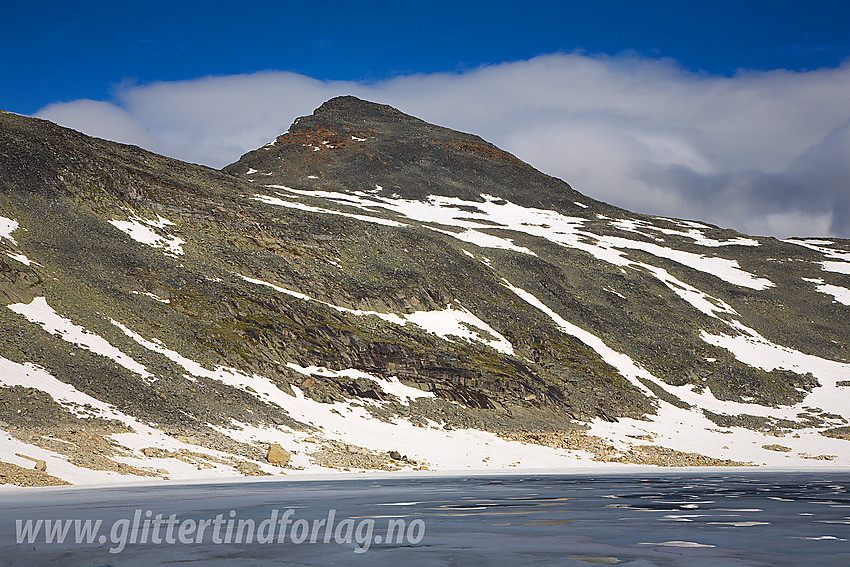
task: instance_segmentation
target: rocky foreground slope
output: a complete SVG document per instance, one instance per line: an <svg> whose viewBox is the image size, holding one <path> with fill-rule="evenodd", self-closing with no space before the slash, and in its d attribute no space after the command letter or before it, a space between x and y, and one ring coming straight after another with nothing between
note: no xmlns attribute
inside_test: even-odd
<svg viewBox="0 0 850 567"><path fill-rule="evenodd" d="M619 463L666 465L850 466L850 330L850 241L750 237L702 223L634 214L588 198L477 137L428 124L389 107L342 96L297 120L287 133L218 172L17 115L0 113L0 479L15 484L119 482L143 477L176 479L343 470L437 470L604 467Z"/></svg>

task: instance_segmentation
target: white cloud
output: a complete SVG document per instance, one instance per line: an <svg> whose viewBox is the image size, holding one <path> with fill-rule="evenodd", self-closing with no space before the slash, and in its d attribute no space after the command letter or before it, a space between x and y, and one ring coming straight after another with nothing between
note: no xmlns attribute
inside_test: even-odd
<svg viewBox="0 0 850 567"><path fill-rule="evenodd" d="M64 126L84 132L89 135L139 146L150 149L157 145L156 133L149 133L147 129L142 122L120 107L108 102L85 99L81 99L70 102L52 104L42 109L37 113L38 117L54 121Z"/></svg>
<svg viewBox="0 0 850 567"><path fill-rule="evenodd" d="M578 54L555 54L456 73L404 76L376 83L326 82L287 72L269 72L118 88L113 102L79 101L50 105L37 115L93 134L135 144L178 158L220 167L267 142L286 129L297 116L307 114L333 95L350 94L392 106L431 122L480 135L548 173L563 178L583 193L633 210L703 220L757 234L850 235L850 186L848 139L850 62L837 68L808 71L741 72L730 78L685 71L673 61L636 57L595 57Z"/></svg>

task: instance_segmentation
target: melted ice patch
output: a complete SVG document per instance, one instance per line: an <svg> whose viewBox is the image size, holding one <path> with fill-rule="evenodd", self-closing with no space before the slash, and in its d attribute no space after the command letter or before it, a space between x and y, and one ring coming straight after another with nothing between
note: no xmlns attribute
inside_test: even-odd
<svg viewBox="0 0 850 567"><path fill-rule="evenodd" d="M717 546L707 544L703 544L695 542L672 540L674 541L656 542L641 542L636 545L647 545L667 547L692 548L713 548Z"/></svg>
<svg viewBox="0 0 850 567"><path fill-rule="evenodd" d="M749 521L731 521L727 522L707 522L708 525L722 525L734 527L750 527L762 525L769 525L771 522Z"/></svg>

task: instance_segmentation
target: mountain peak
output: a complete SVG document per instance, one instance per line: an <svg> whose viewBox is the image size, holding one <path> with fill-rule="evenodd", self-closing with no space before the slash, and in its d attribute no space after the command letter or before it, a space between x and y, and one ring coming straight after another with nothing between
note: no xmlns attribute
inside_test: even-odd
<svg viewBox="0 0 850 567"><path fill-rule="evenodd" d="M389 105L368 101L349 95L345 95L330 99L321 105L310 115L297 118L288 131L293 132L320 129L329 129L349 133L363 133L368 130L385 135L401 134L405 136L420 135L430 135L444 129L407 114ZM406 127L404 132L396 131L402 126Z"/></svg>
<svg viewBox="0 0 850 567"><path fill-rule="evenodd" d="M576 192L565 182L544 174L516 157L475 135L432 124L387 105L362 100L353 96L340 96L325 102L310 115L297 118L289 130L264 147L244 155L239 161L224 168L225 172L241 177L306 189L329 190L373 190L378 186L389 193L412 199L423 199L430 194L476 200L484 193L530 206L543 206L582 211L573 201L580 199L586 203L592 200ZM613 207L596 202L597 208L609 210Z"/></svg>
<svg viewBox="0 0 850 567"><path fill-rule="evenodd" d="M410 119L417 120L412 117L391 106L361 99L351 95L343 95L328 100L314 111L313 116L317 116L345 120L372 120Z"/></svg>

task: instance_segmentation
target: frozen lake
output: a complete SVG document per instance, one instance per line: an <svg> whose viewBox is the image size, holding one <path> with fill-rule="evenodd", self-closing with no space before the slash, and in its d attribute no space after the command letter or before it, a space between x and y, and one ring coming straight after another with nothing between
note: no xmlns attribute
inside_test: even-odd
<svg viewBox="0 0 850 567"><path fill-rule="evenodd" d="M25 490L0 493L0 565L67 566L239 565L244 566L291 565L455 565L474 566L577 565L601 564L637 566L850 565L850 475L835 473L716 473L684 475L657 474L360 479L76 489ZM88 521L101 523L78 543L76 533Z"/></svg>

